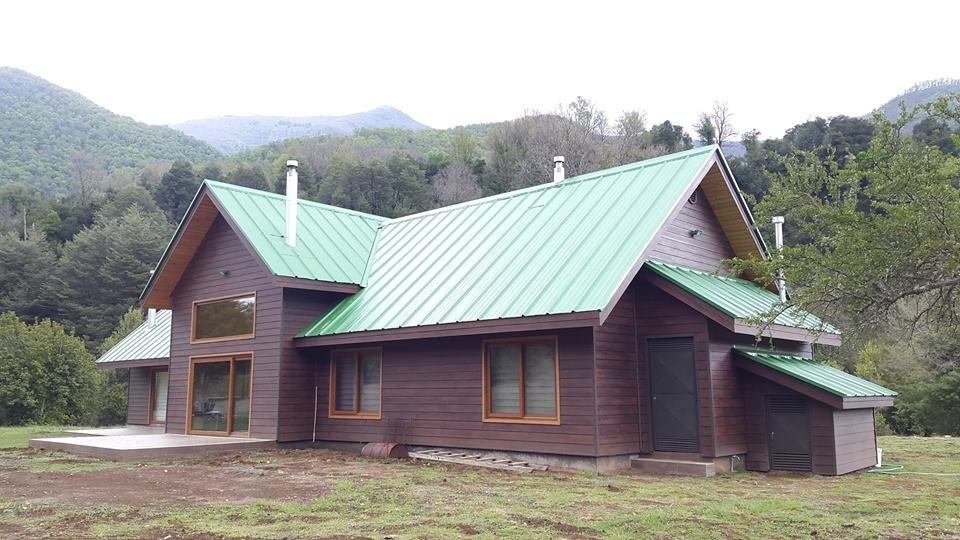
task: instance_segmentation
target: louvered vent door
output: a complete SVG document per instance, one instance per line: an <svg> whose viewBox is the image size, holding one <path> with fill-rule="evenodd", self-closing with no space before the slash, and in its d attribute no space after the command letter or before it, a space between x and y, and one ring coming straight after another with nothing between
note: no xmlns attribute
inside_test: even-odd
<svg viewBox="0 0 960 540"><path fill-rule="evenodd" d="M767 416L767 426L771 469L791 471L811 471L811 462L809 420L807 401L804 397L791 395L771 395L766 398Z"/></svg>
<svg viewBox="0 0 960 540"><path fill-rule="evenodd" d="M699 453L696 369L694 353L694 339L690 338L668 338L648 340L648 357L652 402L652 426L655 451Z"/></svg>

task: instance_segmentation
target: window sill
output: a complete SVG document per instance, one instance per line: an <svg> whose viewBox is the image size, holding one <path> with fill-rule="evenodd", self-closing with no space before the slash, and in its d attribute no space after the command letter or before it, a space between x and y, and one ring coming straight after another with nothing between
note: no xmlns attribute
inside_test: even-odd
<svg viewBox="0 0 960 540"><path fill-rule="evenodd" d="M381 413L329 413L327 418L333 419L378 420L380 420L382 417Z"/></svg>
<svg viewBox="0 0 960 540"><path fill-rule="evenodd" d="M486 416L481 420L485 423L499 423L522 424L551 425L560 425L560 419L552 417L508 417Z"/></svg>
<svg viewBox="0 0 960 540"><path fill-rule="evenodd" d="M223 337L195 339L191 338L190 343L192 345L199 344L214 343L230 341L237 341L242 340L255 339L255 334L246 334L244 335Z"/></svg>

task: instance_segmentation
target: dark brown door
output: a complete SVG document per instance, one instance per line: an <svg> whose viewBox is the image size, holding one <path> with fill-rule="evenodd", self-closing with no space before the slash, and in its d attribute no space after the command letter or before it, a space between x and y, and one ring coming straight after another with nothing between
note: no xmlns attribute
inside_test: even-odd
<svg viewBox="0 0 960 540"><path fill-rule="evenodd" d="M648 361L650 373L652 404L652 426L655 451L699 453L697 393L696 374L694 351L694 341L692 337L654 339L648 340Z"/></svg>
<svg viewBox="0 0 960 540"><path fill-rule="evenodd" d="M806 397L790 395L771 395L766 398L768 439L770 458L770 469L775 470L800 471L811 471L809 419Z"/></svg>

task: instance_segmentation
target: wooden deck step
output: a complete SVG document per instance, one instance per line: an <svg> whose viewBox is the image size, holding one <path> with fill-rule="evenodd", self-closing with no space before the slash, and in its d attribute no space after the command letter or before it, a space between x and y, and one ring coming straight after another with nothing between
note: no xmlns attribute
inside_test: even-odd
<svg viewBox="0 0 960 540"><path fill-rule="evenodd" d="M548 468L542 465L532 464L528 462L475 454L471 454L448 451L441 449L426 449L421 451L409 452L409 457L419 460L439 461L464 465L482 467L521 473L527 473L535 471L544 471Z"/></svg>
<svg viewBox="0 0 960 540"><path fill-rule="evenodd" d="M631 458L631 467L640 471L651 474L672 475L703 477L714 477L716 474L715 465L712 461L708 462L698 461L679 460L658 458Z"/></svg>

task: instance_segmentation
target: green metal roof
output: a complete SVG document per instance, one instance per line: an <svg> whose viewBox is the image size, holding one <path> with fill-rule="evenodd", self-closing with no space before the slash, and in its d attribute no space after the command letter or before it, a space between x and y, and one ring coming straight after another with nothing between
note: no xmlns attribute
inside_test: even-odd
<svg viewBox="0 0 960 540"><path fill-rule="evenodd" d="M769 317L780 303L778 295L750 281L708 273L656 260L648 260L644 265L659 275L734 319L752 319ZM833 334L840 334L839 330L810 313L792 307L774 317L773 323L780 325Z"/></svg>
<svg viewBox="0 0 960 540"><path fill-rule="evenodd" d="M305 337L483 320L603 310L690 186L718 152L716 145L691 150L388 221L382 223L361 291L346 299L298 334Z"/></svg>
<svg viewBox="0 0 960 540"><path fill-rule="evenodd" d="M95 362L99 364L107 364L117 362L140 360L169 359L170 353L171 327L171 310L158 310L156 314L155 323L152 327L146 321L122 339Z"/></svg>
<svg viewBox="0 0 960 540"><path fill-rule="evenodd" d="M895 397L897 393L874 383L812 360L795 356L747 350L734 347L735 352L742 357L751 360L806 383L838 396L846 398L867 397Z"/></svg>
<svg viewBox="0 0 960 540"><path fill-rule="evenodd" d="M359 284L371 252L378 226L385 218L304 200L298 202L296 247L289 247L284 239L285 196L205 179L204 184L274 275L338 283Z"/></svg>

